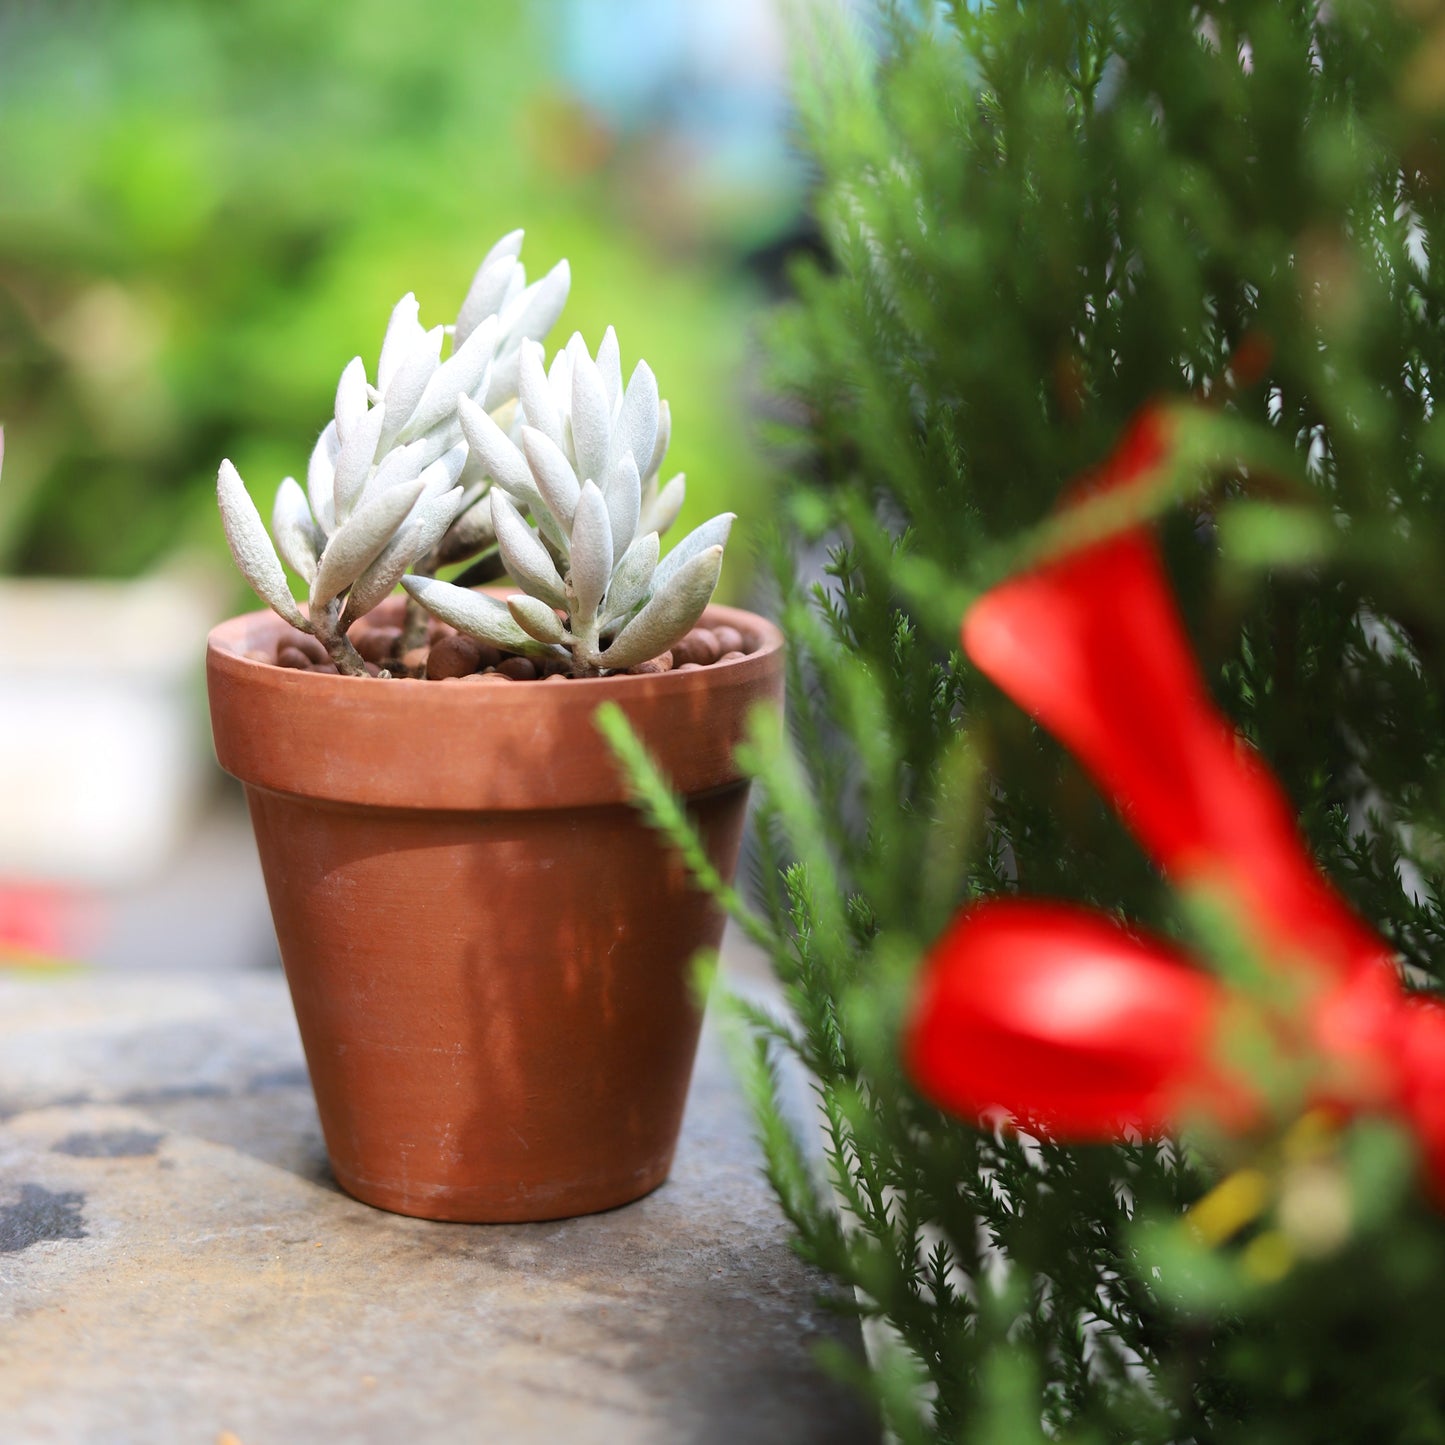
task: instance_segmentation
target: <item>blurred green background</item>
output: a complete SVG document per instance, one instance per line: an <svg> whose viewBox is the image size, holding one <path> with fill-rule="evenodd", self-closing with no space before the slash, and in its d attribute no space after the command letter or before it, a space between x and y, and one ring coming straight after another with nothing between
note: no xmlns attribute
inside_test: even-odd
<svg viewBox="0 0 1445 1445"><path fill-rule="evenodd" d="M231 455L266 510L282 475L301 474L345 361L358 352L373 367L390 307L405 290L417 292L427 324L451 319L482 253L506 230L524 225L529 276L568 256L573 296L550 345L579 328L591 345L614 323L627 367L645 354L674 410L673 466L688 473L687 526L727 507L755 524L765 501L746 417L754 324L763 297L755 259L793 226L802 190L785 157L780 93L763 6L558 0L526 6L474 0L325 3L320 0L132 0L128 3L0 0L0 414L8 433L0 498L0 573L130 577L198 548L222 567L226 554L213 503L216 462ZM735 597L744 584L746 546L734 548L723 589Z"/></svg>

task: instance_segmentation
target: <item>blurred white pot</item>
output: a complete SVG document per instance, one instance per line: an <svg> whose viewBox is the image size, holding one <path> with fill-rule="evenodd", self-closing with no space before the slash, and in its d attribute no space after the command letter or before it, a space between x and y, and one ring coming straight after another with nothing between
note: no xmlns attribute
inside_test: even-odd
<svg viewBox="0 0 1445 1445"><path fill-rule="evenodd" d="M162 868L181 841L209 774L198 686L205 635L219 609L214 583L180 572L127 582L0 578L0 878L109 886L134 883Z"/></svg>

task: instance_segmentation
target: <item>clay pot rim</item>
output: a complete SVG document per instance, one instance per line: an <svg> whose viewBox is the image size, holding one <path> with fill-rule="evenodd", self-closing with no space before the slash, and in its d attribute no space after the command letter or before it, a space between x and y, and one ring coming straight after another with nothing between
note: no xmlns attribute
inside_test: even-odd
<svg viewBox="0 0 1445 1445"><path fill-rule="evenodd" d="M774 622L747 610L715 603L709 605L696 627L728 626L758 636L759 645L744 657L718 661L686 673L674 668L663 673L635 674L621 672L602 677L566 678L568 690L583 687L600 692L599 703L614 694L634 694L639 684L650 685L650 691L693 687L698 673L718 674L736 669L765 671L767 658L784 647L784 635ZM286 668L246 656L262 642L256 634L296 630L271 609L260 609L231 617L211 628L207 638L207 661L240 679L286 678L289 686L315 688L349 687L379 681L297 668ZM422 689L429 696L474 698L480 690L475 684L460 690L435 680L393 677L384 682L385 690L407 700L408 712L416 706ZM519 686L524 694L537 691L555 695L565 690L547 685L545 678L487 687L483 694L491 707Z"/></svg>
<svg viewBox="0 0 1445 1445"><path fill-rule="evenodd" d="M746 780L733 754L753 705L782 698L784 637L775 624L744 610L714 604L703 614L703 624L734 626L758 639L758 649L743 657L685 671L571 680L559 687L540 680L489 685L402 679L381 682L288 668L246 657L246 651L273 648L292 626L269 610L243 614L213 628L207 643L207 677L217 758L223 769L250 786L335 803L444 812L529 809L622 804L630 797L625 779L594 721L602 703L618 704L678 791L687 796Z"/></svg>

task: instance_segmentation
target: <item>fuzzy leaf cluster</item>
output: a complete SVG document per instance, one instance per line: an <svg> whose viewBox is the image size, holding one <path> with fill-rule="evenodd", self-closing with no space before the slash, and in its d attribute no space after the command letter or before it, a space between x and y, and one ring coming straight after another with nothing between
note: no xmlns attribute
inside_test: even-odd
<svg viewBox="0 0 1445 1445"><path fill-rule="evenodd" d="M664 653L696 623L714 592L734 514L724 513L701 525L662 558L659 535L676 520L686 493L682 474L658 484L670 439L670 413L650 366L640 360L624 387L617 336L609 326L594 358L577 333L545 369L542 345L526 340L520 348L518 437L514 441L482 406L462 400L459 419L471 454L495 481L488 502L502 562L522 592L504 603L427 577L404 577L407 591L435 615L482 641L529 656L566 658L577 676L625 669Z"/></svg>
<svg viewBox="0 0 1445 1445"><path fill-rule="evenodd" d="M283 480L275 499L270 536L234 465L223 460L218 473L218 503L235 563L260 597L294 625L319 637L337 656L349 626L387 597L408 570L463 559L493 544L491 511L485 495L492 481L482 459L469 452L458 415L459 403L508 421L515 412L517 380L524 342L551 329L565 302L571 279L566 260L530 286L519 258L523 232L507 234L482 260L453 326L422 327L416 297L408 292L393 309L372 381L360 356L348 363L338 383L333 414L311 453L304 490L292 476ZM291 596L282 563L308 585L308 607L304 613ZM449 357L441 358L447 330L453 339Z"/></svg>

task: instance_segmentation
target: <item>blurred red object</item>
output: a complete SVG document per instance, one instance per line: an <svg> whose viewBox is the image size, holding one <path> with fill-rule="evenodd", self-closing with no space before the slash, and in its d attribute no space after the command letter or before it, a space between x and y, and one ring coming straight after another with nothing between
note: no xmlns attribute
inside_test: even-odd
<svg viewBox="0 0 1445 1445"><path fill-rule="evenodd" d="M1229 1086L1211 1061L1223 992L1215 980L1186 964L1177 951L1163 942L1130 933L1100 912L1058 903L996 898L962 911L931 952L919 986L907 1050L910 1070L929 1096L955 1113L976 1117L1000 1106L1034 1132L1081 1141L1110 1139L1129 1126L1154 1134L1194 1111L1235 1126L1254 1113L1242 1094Z"/></svg>
<svg viewBox="0 0 1445 1445"><path fill-rule="evenodd" d="M1213 884L1243 911L1245 921L1279 955L1335 971L1388 959L1388 952L1321 877L1299 839L1292 808L1273 776L1213 704L1197 665L1151 532L1135 527L1062 555L989 591L967 614L961 634L967 655L1001 690L1059 739L1089 772L1156 864L1178 884ZM1114 457L1077 487L1079 493L1137 485L1166 458L1168 430L1163 414L1150 409L1129 426Z"/></svg>
<svg viewBox="0 0 1445 1445"><path fill-rule="evenodd" d="M77 901L67 890L37 885L15 885L0 883L0 965L63 960L72 955L77 929Z"/></svg>
<svg viewBox="0 0 1445 1445"><path fill-rule="evenodd" d="M1305 984L1303 1029L1277 1028L1280 1046L1313 1048L1321 1064L1319 1101L1348 1108L1391 1108L1413 1125L1437 1190L1445 1191L1445 1015L1437 1002L1409 998L1399 984L1389 947L1360 921L1313 864L1279 783L1209 699L1150 530L1138 525L1063 553L991 590L970 610L962 624L963 648L978 667L1078 757L1154 861L1176 884L1209 886L1231 908L1268 965ZM1216 981L1191 969L1168 946L1131 936L1102 915L1058 904L992 901L965 908L927 957L904 1038L905 1064L921 1091L942 1107L971 1118L997 1106L1052 1137L1082 1141L1113 1137L1131 1124L1151 1132L1175 1126L1194 1108L1236 1127L1254 1114L1247 1091L1215 1073L1216 1033L1228 997ZM1150 408L1127 429L1114 454L1071 495L1144 484L1169 455L1170 418Z"/></svg>

